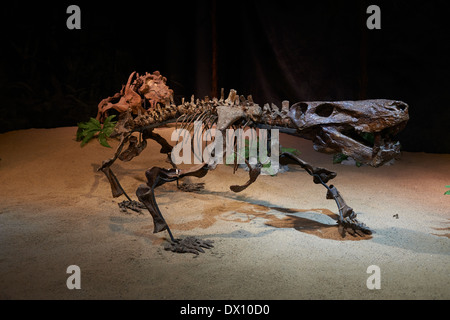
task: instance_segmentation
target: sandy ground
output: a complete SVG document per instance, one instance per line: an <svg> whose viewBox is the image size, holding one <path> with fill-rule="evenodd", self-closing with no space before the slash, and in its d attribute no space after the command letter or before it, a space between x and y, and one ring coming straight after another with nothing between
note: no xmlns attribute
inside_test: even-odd
<svg viewBox="0 0 450 320"><path fill-rule="evenodd" d="M313 184L310 175L297 167L291 165L289 172L274 177L264 176L242 193L234 194L228 186L247 182L247 173L242 170L233 175L231 166L222 165L201 179L191 182L205 182L205 189L198 193L178 192L173 182L158 189L157 198L160 208L176 237L194 235L200 238L214 240L215 247L200 255L172 253L163 249L168 233L153 234L153 221L149 214L125 214L120 211L117 204L124 198L113 199L105 176L95 170L103 160L112 156L113 150L102 147L95 140L82 148L74 139L76 127L51 129L32 129L0 134L0 299L312 299L449 299L450 231L450 196L443 195L450 182L450 155L441 155L404 152L401 159L393 165L379 168L333 165L331 156L313 151L311 142L281 134L281 145L301 150L301 158L315 165L326 167L339 173L333 183L358 215L358 219L374 230L373 236L365 239L339 238L333 217L337 210L334 201L325 199L326 190L322 186ZM117 162L113 167L123 186L134 199L137 186L144 182L144 171L153 166L169 167L155 142L150 142L142 155L130 162ZM81 290L68 290L66 268L71 265L79 265L81 272ZM381 289L369 290L365 283L370 275L367 270L373 264L380 268ZM163 136L169 137L172 128L158 129Z"/></svg>

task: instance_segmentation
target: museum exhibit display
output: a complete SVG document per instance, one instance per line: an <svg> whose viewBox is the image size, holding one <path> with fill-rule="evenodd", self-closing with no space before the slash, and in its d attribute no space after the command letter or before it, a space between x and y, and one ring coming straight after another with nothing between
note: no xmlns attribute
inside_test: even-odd
<svg viewBox="0 0 450 320"><path fill-rule="evenodd" d="M111 169L111 165L118 159L122 161L129 161L140 154L147 146L147 139L153 139L162 145L161 153L167 154L173 168L169 169L154 167L146 171L147 185L140 185L136 193L140 202L148 209L154 220L154 233L167 230L172 244L171 250L177 252L204 252L201 247L211 247L210 242L204 243L200 240L175 240L157 205L154 193L155 188L167 182L177 181L185 176L194 176L203 177L207 170L214 169L216 163L203 163L194 169L178 170L171 159L172 148L166 140L152 130L170 122L180 123L180 127L190 127L196 121L204 122L207 128L215 126L217 131L223 131L228 128L260 126L276 128L315 141L314 148L319 151L344 154L364 163L377 167L395 158L400 152L400 142L392 142L387 138L398 133L408 122L408 105L401 101L383 100L372 100L333 102L299 102L289 107L289 101L283 101L281 112L277 106L265 104L263 108L254 103L251 96L239 96L233 88L225 100L223 93L220 99L207 97L201 100L192 97L190 102L184 102L178 106L173 103L173 92L166 84L167 79L157 71L141 76L133 72L119 93L105 99L99 103L96 120L104 125L110 123L107 110L114 109L120 112L119 121L108 136L115 136L121 139L113 157L104 161L98 170L105 174L110 184L113 197L125 195L128 200L120 203L120 207L133 209L140 206L128 196L121 186L118 179ZM326 185L328 181L336 177L336 173L323 168L314 167L290 153L280 152L280 159L289 159L298 164L314 178L314 183L323 185L327 190L327 199L335 199L339 213L339 232L344 238L346 233L362 236L370 231L365 225L357 221L353 209L347 205L335 187ZM233 192L241 192L254 182L259 174L258 164L252 166L248 163L250 179L246 185L229 187ZM372 148L342 132L350 132L355 136L373 135L373 144ZM87 141L90 132L96 132L85 124L79 124L80 140ZM138 138L131 134L138 133ZM127 149L122 151L127 142ZM234 144L232 151L238 146Z"/></svg>
<svg viewBox="0 0 450 320"><path fill-rule="evenodd" d="M315 2L203 0L165 3L61 3L46 7L38 3L8 3L2 10L2 43L0 71L0 276L0 300L144 300L173 317L278 316L299 307L302 300L449 300L450 231L450 109L447 105L450 67L447 18L448 4L441 1L418 2L404 1L375 2L322 0Z"/></svg>

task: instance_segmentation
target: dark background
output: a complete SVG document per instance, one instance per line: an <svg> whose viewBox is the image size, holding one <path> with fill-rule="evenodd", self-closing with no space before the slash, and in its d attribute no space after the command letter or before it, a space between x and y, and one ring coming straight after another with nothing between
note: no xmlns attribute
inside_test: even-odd
<svg viewBox="0 0 450 320"><path fill-rule="evenodd" d="M45 128L74 125L96 115L98 102L119 91L132 71L143 73L158 70L168 79L168 84L174 91L177 104L182 97L218 95L221 87L227 91L232 88L245 95L252 94L255 101L261 105L267 102L327 100L349 100L381 98L402 100L410 105L410 121L399 137L404 150L450 154L450 107L449 102L450 82L449 1L292 1L185 1L110 2L97 3L78 1L73 2L46 3L41 1L1 4L0 132L36 127ZM68 30L66 9L71 4L77 4L81 10L81 30ZM381 8L381 30L368 30L366 9L373 3Z"/></svg>

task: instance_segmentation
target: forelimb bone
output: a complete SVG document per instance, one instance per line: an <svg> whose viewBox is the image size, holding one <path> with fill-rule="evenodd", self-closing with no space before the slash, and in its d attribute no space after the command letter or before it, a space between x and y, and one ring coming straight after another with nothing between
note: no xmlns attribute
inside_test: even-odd
<svg viewBox="0 0 450 320"><path fill-rule="evenodd" d="M345 237L346 233L347 232L353 236L359 235L363 237L365 233L370 235L372 233L369 228L362 223L356 220L356 214L351 207L348 206L334 185L328 186L326 183L330 180L336 177L336 173L320 167L314 167L296 156L290 153L285 152L280 155L280 160L285 164L294 162L298 164L308 172L313 178L314 183L323 185L327 190L326 199L334 199L337 205L339 211L338 226L338 230L342 237Z"/></svg>

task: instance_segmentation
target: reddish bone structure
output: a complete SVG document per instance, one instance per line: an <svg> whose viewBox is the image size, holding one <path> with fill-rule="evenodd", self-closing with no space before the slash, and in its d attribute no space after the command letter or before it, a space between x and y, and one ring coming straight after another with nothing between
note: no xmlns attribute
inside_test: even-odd
<svg viewBox="0 0 450 320"><path fill-rule="evenodd" d="M262 107L253 102L252 96L239 96L235 90L231 90L226 100L222 89L220 98L211 98L183 100L179 106L174 103L173 92L166 84L167 79L156 72L140 76L135 71L130 75L126 84L119 93L101 101L98 106L97 120L103 121L108 115L108 111L114 109L120 113L113 135L119 138L120 142L112 158L104 161L98 170L105 174L110 184L113 197L124 195L127 199L119 204L120 208L125 211L129 209L136 211L147 209L154 219L154 233L167 231L171 239L165 249L177 252L190 252L196 254L212 247L212 241L189 237L182 239L175 239L156 202L154 189L166 183L176 181L179 189L186 191L194 191L202 188L204 184L179 184L180 179L187 176L202 177L215 168L217 164L203 163L188 169L178 169L171 159L172 146L162 137L152 130L176 121L178 128L191 128L194 121L202 121L205 130L214 127L223 133L229 127L276 128L282 132L312 140L316 151L331 153L341 153L367 165L378 167L400 155L400 144L391 139L404 128L408 120L408 105L401 101L381 99L371 100L330 102L326 101L300 102L290 105L288 101L283 101L281 108L273 104L266 104ZM312 177L314 183L323 185L327 189L326 198L335 200L338 210L337 226L341 236L345 237L347 233L353 236L364 236L371 233L370 229L356 219L356 213L346 203L334 185L327 185L328 181L336 177L336 173L320 167L314 167L290 152L280 153L280 164L298 164ZM120 184L111 167L116 160L129 161L140 154L147 145L146 139L153 139L161 145L160 153L166 154L172 168L153 167L144 172L148 183L139 185L136 192L139 201L131 200ZM251 165L245 160L249 170L249 180L243 185L229 187L234 192L241 192L255 182L261 171L261 164ZM372 141L363 138L367 133L373 137Z"/></svg>

